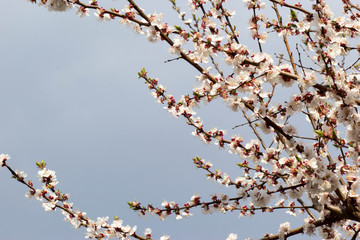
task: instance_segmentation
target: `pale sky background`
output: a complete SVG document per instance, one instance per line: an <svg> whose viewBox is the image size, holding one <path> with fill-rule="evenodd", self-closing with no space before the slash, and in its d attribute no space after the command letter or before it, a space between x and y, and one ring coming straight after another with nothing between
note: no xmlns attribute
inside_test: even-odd
<svg viewBox="0 0 360 240"><path fill-rule="evenodd" d="M250 218L238 218L238 212L224 214L216 213L210 216L201 214L199 210L194 210L192 218L176 221L172 215L163 223L156 217L147 216L143 219L127 207L126 201L137 200L143 204L151 203L158 207L163 200L174 201L180 204L187 202L194 193L198 193L207 201L210 193L231 192L206 179L205 172L194 168L192 157L199 156L214 163L214 169L218 168L235 178L240 172L236 165L240 160L213 145L206 145L190 135L193 130L184 119L174 119L150 96L150 92L136 73L144 66L151 77L158 77L167 90L177 97L190 92L196 83L195 77L198 73L180 60L164 64L170 58L167 52L168 46L164 43L149 43L144 36L140 36L116 21L105 23L98 22L93 14L85 18L78 18L74 9L64 13L49 12L24 0L2 0L2 12L0 16L0 88L1 92L0 143L1 153L11 154L11 158L8 162L13 168L25 171L38 188L36 161L45 160L48 168L56 171L59 183L58 188L70 195L70 200L78 210L84 211L92 218L108 216L112 219L116 215L126 224L138 226L138 232L141 236L146 227L153 228L153 238L157 239L164 234L169 234L175 240L190 239L225 240L229 233L237 233L240 240L249 237L259 238L266 232L277 233L279 224L289 220L294 228L300 226L302 219L280 214L257 214ZM38 200L27 200L24 196L27 188L10 178L10 173L5 169L0 169L0 238L10 240L38 240L83 239L86 229L75 230L69 223L64 222L60 211L46 213ZM232 113L219 101L198 110L199 116L203 118L207 129L217 126L229 130L234 126L243 122L240 113ZM154 11L174 14L167 0L146 1L138 1L148 14ZM126 1L110 1L107 5L122 9ZM247 26L243 24L243 39L250 39ZM256 48L256 42L246 42L248 46ZM242 18L244 24L249 20L245 13ZM298 239L310 239L307 235ZM245 9L239 0L240 9ZM236 131L248 131L244 128ZM270 46L272 52L275 46Z"/></svg>

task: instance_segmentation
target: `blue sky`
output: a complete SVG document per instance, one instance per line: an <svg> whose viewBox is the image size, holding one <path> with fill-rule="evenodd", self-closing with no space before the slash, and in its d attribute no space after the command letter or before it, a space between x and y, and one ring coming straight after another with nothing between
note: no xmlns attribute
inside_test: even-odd
<svg viewBox="0 0 360 240"><path fill-rule="evenodd" d="M239 240L248 237L259 237L265 232L277 233L278 225L286 220L278 214L258 214L250 218L238 218L238 213L218 214L206 216L195 210L193 218L177 221L172 217L163 222L156 217L141 218L129 209L126 202L134 200L159 206L163 200L174 200L178 203L187 202L194 193L198 193L206 199L211 193L230 192L207 180L205 173L193 167L192 158L197 155L214 163L214 167L235 175L239 172L236 163L240 160L213 146L204 144L191 136L192 128L187 125L184 119L173 119L150 95L146 86L136 75L143 66L149 72L149 76L156 77L177 97L190 91L195 84L196 72L183 62L164 63L169 57L165 43L148 43L144 36L140 36L116 22L100 23L93 17L79 18L73 9L65 13L54 13L23 0L15 0L2 2L3 9L0 19L0 86L1 92L0 145L1 153L8 153L12 157L8 163L15 169L23 170L34 183L38 183L35 161L46 160L48 168L57 171L58 187L65 193L70 193L70 200L76 208L86 212L92 218L117 215L126 224L137 225L140 234L147 227L152 228L155 240L164 234L169 234L174 239L225 239L230 232L239 233ZM24 195L27 189L12 179L8 171L0 169L0 203L0 234L3 239L14 240L83 239L85 230L75 230L64 221L60 211L46 213L38 201L25 199ZM240 117L224 107L220 101L197 110L209 129L215 126L228 129L242 122ZM170 10L170 3L158 0L153 2L140 1L141 6L153 8L158 12ZM125 3L110 1L110 5L121 9ZM297 227L300 223L293 218L287 217Z"/></svg>

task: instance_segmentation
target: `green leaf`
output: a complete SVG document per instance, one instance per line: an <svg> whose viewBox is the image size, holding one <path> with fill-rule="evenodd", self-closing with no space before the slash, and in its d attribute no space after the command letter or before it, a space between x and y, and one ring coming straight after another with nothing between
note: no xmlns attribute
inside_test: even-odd
<svg viewBox="0 0 360 240"><path fill-rule="evenodd" d="M337 139L337 135L334 129L332 132L332 139Z"/></svg>
<svg viewBox="0 0 360 240"><path fill-rule="evenodd" d="M246 163L238 163L237 165L240 167L247 168L248 166L248 164Z"/></svg>
<svg viewBox="0 0 360 240"><path fill-rule="evenodd" d="M43 169L45 168L46 164L44 161L44 160L39 161L41 162L36 161L36 164L38 168Z"/></svg>
<svg viewBox="0 0 360 240"><path fill-rule="evenodd" d="M324 137L324 135L322 131L318 130L314 130L315 133L320 137Z"/></svg>
<svg viewBox="0 0 360 240"><path fill-rule="evenodd" d="M292 9L290 9L290 12L291 18L293 21L297 21L297 16L294 10Z"/></svg>
<svg viewBox="0 0 360 240"><path fill-rule="evenodd" d="M144 79L146 76L146 72L145 68L141 68L141 71L139 72L138 73L139 78L143 77Z"/></svg>

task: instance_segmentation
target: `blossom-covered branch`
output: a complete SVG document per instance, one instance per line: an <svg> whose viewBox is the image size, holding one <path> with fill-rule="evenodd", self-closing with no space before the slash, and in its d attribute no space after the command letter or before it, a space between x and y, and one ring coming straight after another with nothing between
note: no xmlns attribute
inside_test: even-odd
<svg viewBox="0 0 360 240"><path fill-rule="evenodd" d="M42 188L36 189L30 180L26 182L25 181L27 174L22 171L14 170L6 163L10 158L10 156L6 154L0 154L0 166L8 169L12 175L12 177L29 188L29 191L25 194L26 198L32 199L35 198L40 201L41 201L45 211L55 211L57 208L62 210L62 215L64 215L64 220L76 228L86 228L87 231L86 238L93 239L102 239L106 238L109 239L113 238L125 240L132 238L140 240L151 240L151 229L145 229L145 237L139 236L136 232L137 228L136 226L132 227L128 225L122 225L123 221L116 217L114 219L111 224L109 221L109 217L98 217L96 221L92 220L88 217L86 217L86 212L81 212L73 209L73 203L69 202L69 195L62 193L59 189L55 190L55 187L58 183L55 172L46 168L46 164L43 160L36 163L39 169L38 174L39 180L43 183ZM163 236L160 240L167 240L169 236Z"/></svg>
<svg viewBox="0 0 360 240"><path fill-rule="evenodd" d="M181 96L178 100L166 91L156 78L149 77L144 67L138 74L145 82L154 98L174 117L183 117L194 130L192 134L205 143L213 143L239 158L239 176L232 177L218 169L212 170L212 164L198 157L193 158L195 166L206 171L208 179L227 187L231 186L235 192L233 196L221 193L212 195L208 201L202 201L200 196L194 194L189 201L181 205L174 202L163 201L161 209L149 204L145 206L136 201L129 202L129 207L143 215L147 213L158 215L162 220L172 213L179 219L192 215L191 208L200 207L204 213L240 211L241 215L251 215L257 212L270 212L283 208L291 215L297 215L297 211L307 214L303 226L291 230L289 221L281 224L278 233L274 235L266 234L263 239L282 239L302 233L313 235L317 228L319 237L330 239L341 239L342 234L356 238L360 230L360 178L359 174L360 160L360 77L359 53L360 21L359 6L348 0L341 1L343 11L339 17L331 10L332 1L318 0L311 3L311 8L303 7L301 3L290 4L283 0L243 0L250 17L248 29L252 38L256 43L258 50L250 50L242 41L234 10L227 8L226 0L188 0L190 10L182 12L183 6L174 0L169 1L180 20L178 24L163 23L163 14L148 14L133 0L127 0L128 4L121 10L114 8L107 10L93 0L86 4L78 0L42 0L38 3L52 11L64 11L76 6L78 16L87 16L92 10L98 19L103 22L119 19L121 24L129 26L152 42L161 41L169 47L169 54L176 59L184 61L200 75L195 76L198 82L191 92ZM150 239L150 230L145 232L146 238L138 236L134 228L122 226L118 219L110 225L104 217L95 222L85 217L83 213L74 212L65 195L54 189L57 182L54 172L46 169L44 163L37 163L41 170L41 181L46 184L40 192L33 187L31 182L24 182L25 174L11 170L3 159L2 165L8 168L15 178L30 188L29 197L36 196L44 201L43 205L48 209L62 208L64 214L73 225L87 227L89 238L132 237L139 239ZM202 119L196 116L194 109L218 100L223 101L228 108L235 112L241 111L240 118L247 122L233 127L230 138L224 129L216 127L206 130ZM280 39L288 59L284 58L283 54L276 55L279 63L275 62L267 42L270 38ZM242 133L239 129L247 125L255 139ZM307 60L303 59L297 44L304 49ZM236 240L236 234L230 234L228 240ZM296 48L298 55L297 61L292 51ZM298 42L294 47L293 40Z"/></svg>

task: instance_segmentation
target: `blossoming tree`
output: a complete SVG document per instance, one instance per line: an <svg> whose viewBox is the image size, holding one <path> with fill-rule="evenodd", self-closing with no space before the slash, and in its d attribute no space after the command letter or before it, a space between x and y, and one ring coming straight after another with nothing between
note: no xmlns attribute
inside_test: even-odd
<svg viewBox="0 0 360 240"><path fill-rule="evenodd" d="M101 21L119 21L141 35L145 35L150 42L160 41L169 46L169 53L173 58L168 61L179 60L184 61L198 72L198 85L192 91L177 99L167 92L158 79L154 78L143 68L137 76L144 81L154 97L174 117L184 119L193 130L192 134L205 143L212 144L238 157L239 176L231 176L213 168L211 163L199 157L193 157L194 166L205 171L208 178L234 190L232 194L215 194L209 197L195 194L186 203L164 202L159 206L132 201L128 203L129 207L141 215L156 215L163 220L171 214L178 219L191 216L193 209L200 208L204 213L223 212L238 212L244 216L265 212L286 211L291 215L302 213L305 215L302 227L292 228L289 222L281 223L277 234L264 234L263 239L284 239L298 234L317 235L325 239L357 238L360 228L359 166L360 162L360 87L358 78L360 45L357 41L360 35L360 7L349 0L327 2L323 0L293 2L282 0L243 0L244 8L240 11L250 11L252 16L249 22L250 33L258 49L250 49L241 41L240 30L233 18L235 11L228 9L226 0L188 0L190 9L185 9L174 0L169 1L180 20L175 24L162 22L163 14L149 14L132 0L121 11L115 8L105 9L95 0L86 3L78 0L28 0L52 11L63 11L77 9L77 14L82 17L93 13ZM145 229L145 233L138 233L136 226L123 225L123 221L116 217L111 222L108 217L93 220L74 208L67 195L56 188L58 182L54 171L47 169L45 161L37 162L39 179L43 184L41 188L35 187L24 172L12 169L8 154L0 154L1 166L8 169L15 179L29 188L26 197L40 200L46 212L60 209L66 220L77 228L83 227L87 229L86 237L93 239L151 239L151 229ZM233 128L234 135L228 136L225 130L208 126L193 111L204 103L211 103L221 98L225 105L242 117L244 123ZM280 40L288 55L264 53L263 48L268 39ZM248 127L252 132L251 136L242 134L242 127ZM342 13L338 16L331 11L341 7ZM237 239L236 233L230 233L227 240ZM160 240L170 239L165 234Z"/></svg>

